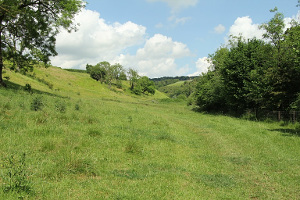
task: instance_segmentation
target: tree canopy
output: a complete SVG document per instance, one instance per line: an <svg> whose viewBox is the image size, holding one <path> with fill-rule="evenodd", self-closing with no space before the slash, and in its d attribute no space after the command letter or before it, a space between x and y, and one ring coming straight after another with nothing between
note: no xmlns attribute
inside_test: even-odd
<svg viewBox="0 0 300 200"><path fill-rule="evenodd" d="M299 105L300 89L299 87L300 83L300 25L294 21L289 29L285 29L284 16L275 9L270 11L274 13L274 17L268 22L260 27L265 30L264 39L260 40L255 38L246 40L241 37L232 37L229 46L218 49L210 58L213 64L212 70L206 74L202 75L199 79L196 92L196 103L202 110L222 112L230 113L240 115L250 110L254 111L257 117L259 111L268 110L282 110L286 111L295 108Z"/></svg>
<svg viewBox="0 0 300 200"><path fill-rule="evenodd" d="M6 60L10 69L16 71L25 72L32 69L33 65L41 62L45 64L49 64L51 55L52 56L58 55L55 49L56 40L55 38L59 32L60 28L64 28L70 31L76 29L76 25L72 21L76 13L78 13L85 4L82 0L2 0L0 3L0 84L4 85L2 77L2 71L4 67L3 61Z"/></svg>

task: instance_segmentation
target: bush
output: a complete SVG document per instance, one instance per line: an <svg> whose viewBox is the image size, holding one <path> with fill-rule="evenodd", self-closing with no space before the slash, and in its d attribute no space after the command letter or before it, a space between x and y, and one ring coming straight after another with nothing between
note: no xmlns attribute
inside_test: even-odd
<svg viewBox="0 0 300 200"><path fill-rule="evenodd" d="M66 106L67 108L66 103L67 102L61 101L56 101L55 106L56 110L60 112L61 113L65 113L66 111Z"/></svg>
<svg viewBox="0 0 300 200"><path fill-rule="evenodd" d="M77 102L77 104L75 104L75 110L78 111L80 110L80 106Z"/></svg>
<svg viewBox="0 0 300 200"><path fill-rule="evenodd" d="M26 84L24 87L24 90L30 92L28 93L32 93L32 88L30 84Z"/></svg>
<svg viewBox="0 0 300 200"><path fill-rule="evenodd" d="M33 100L31 104L31 110L37 111L42 109L43 105L44 107L43 101L41 96L36 96Z"/></svg>

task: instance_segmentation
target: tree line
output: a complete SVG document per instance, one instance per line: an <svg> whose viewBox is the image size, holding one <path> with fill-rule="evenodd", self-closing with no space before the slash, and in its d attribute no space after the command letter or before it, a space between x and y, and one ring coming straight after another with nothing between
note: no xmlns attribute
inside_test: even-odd
<svg viewBox="0 0 300 200"><path fill-rule="evenodd" d="M165 77L155 78L151 78L152 81L154 81L154 83L157 89L160 89L158 88L162 87L181 81L189 81L194 79L198 77L199 76L178 76L174 77Z"/></svg>
<svg viewBox="0 0 300 200"><path fill-rule="evenodd" d="M228 113L240 115L250 110L258 117L259 113L265 110L282 110L287 111L293 109L300 109L300 28L299 24L293 21L290 28L285 30L284 15L276 9L270 11L274 13L273 19L259 27L265 31L262 39L253 38L247 40L240 36L231 38L228 46L219 48L215 53L209 56L213 64L213 69L207 73L200 76L196 89L195 96L195 102L201 110Z"/></svg>
<svg viewBox="0 0 300 200"><path fill-rule="evenodd" d="M91 65L87 64L86 67L86 72L91 75L89 76L92 78L96 80L106 84L110 87L113 85L121 89L123 87L122 82L123 81L129 80L130 86L130 90L135 94L139 95L144 94L148 95L149 94L155 94L155 89L154 82L150 80L147 76L139 76L137 71L131 68L127 70L120 64L117 63L112 65L108 62L106 61L102 61L104 62L100 62L95 65Z"/></svg>

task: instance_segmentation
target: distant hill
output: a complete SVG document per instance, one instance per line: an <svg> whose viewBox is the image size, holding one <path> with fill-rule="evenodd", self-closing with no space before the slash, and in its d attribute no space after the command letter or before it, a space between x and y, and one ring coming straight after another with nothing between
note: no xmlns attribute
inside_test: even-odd
<svg viewBox="0 0 300 200"><path fill-rule="evenodd" d="M192 80L198 77L199 76L191 76L193 77L187 76L178 76L174 77L165 77L157 78L153 78L150 80L154 81L156 88L159 89L161 87L163 87L177 82L182 81Z"/></svg>

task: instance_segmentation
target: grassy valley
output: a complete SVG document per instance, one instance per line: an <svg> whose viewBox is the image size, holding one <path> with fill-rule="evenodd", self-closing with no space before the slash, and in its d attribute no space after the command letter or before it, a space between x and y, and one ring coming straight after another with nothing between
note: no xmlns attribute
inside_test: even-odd
<svg viewBox="0 0 300 200"><path fill-rule="evenodd" d="M196 112L184 102L171 102L166 95L158 91L153 95L135 96L129 90L129 85L125 80L123 84L125 89L110 88L90 78L88 74L66 71L59 68L51 67L47 69L36 67L30 77L7 71L5 75L9 77L8 88L0 88L0 133L1 183L0 199L175 199L298 199L300 195L300 146L299 125L270 122L258 122L239 119L226 116L205 114Z"/></svg>

